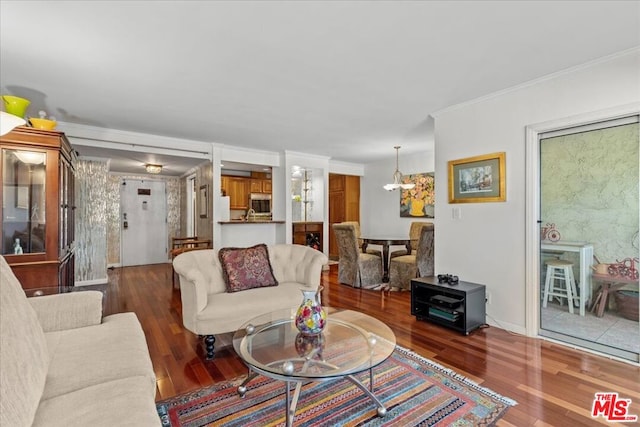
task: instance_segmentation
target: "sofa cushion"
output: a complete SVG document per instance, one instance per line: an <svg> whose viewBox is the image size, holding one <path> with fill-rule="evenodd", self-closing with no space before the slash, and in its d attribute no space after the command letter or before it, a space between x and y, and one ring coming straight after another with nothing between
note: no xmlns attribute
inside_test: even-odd
<svg viewBox="0 0 640 427"><path fill-rule="evenodd" d="M40 325L35 312L29 303L21 286L4 257L0 256L0 413L0 426L23 426L32 424L44 387L49 361L49 355L44 333Z"/></svg>
<svg viewBox="0 0 640 427"><path fill-rule="evenodd" d="M161 423L154 404L154 393L150 393L146 378L133 376L102 383L48 399L42 401L36 415L33 427L59 427L80 426L103 427L129 427L156 426L160 427Z"/></svg>
<svg viewBox="0 0 640 427"><path fill-rule="evenodd" d="M243 292L215 294L210 296L208 303L205 309L197 314L197 325L202 334L217 334L226 332L235 331L252 318L276 310L291 308L293 317L303 300L302 290L309 290L305 285L294 282L280 282L277 287L257 288Z"/></svg>
<svg viewBox="0 0 640 427"><path fill-rule="evenodd" d="M134 313L119 313L104 318L103 323L99 325L47 333L47 340L50 347L51 361L42 398L47 399L73 392L108 381L135 376L143 378L151 396L155 391L155 377L142 328Z"/></svg>
<svg viewBox="0 0 640 427"><path fill-rule="evenodd" d="M223 248L218 251L218 255L224 274L227 292L236 292L255 288L277 286L278 282L274 277L273 272L269 258L268 250L266 244L259 244L248 248Z"/></svg>

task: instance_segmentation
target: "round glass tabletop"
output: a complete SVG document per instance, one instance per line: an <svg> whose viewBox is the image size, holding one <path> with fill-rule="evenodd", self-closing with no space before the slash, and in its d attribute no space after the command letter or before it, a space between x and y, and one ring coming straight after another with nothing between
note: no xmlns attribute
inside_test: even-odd
<svg viewBox="0 0 640 427"><path fill-rule="evenodd" d="M275 378L290 378L328 379L349 375L373 368L388 358L394 350L396 342L394 333L387 325L372 317L360 312L324 307L327 314L326 326L320 334L307 336L300 333L295 326L295 316L297 308L276 311L259 316L247 322L234 334L233 341L234 349L247 365L256 370Z"/></svg>

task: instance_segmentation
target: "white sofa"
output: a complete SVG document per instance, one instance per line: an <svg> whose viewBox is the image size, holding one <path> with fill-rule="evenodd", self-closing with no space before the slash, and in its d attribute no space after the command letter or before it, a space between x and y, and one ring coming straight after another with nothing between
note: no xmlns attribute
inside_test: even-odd
<svg viewBox="0 0 640 427"><path fill-rule="evenodd" d="M213 249L186 252L176 257L173 262L174 269L179 274L182 303L182 312L184 327L194 333L203 336L208 359L212 359L214 355L215 334L231 332L236 330L253 317L275 310L299 306L302 301L301 289L315 289L319 288L322 268L328 261L326 255L307 246L288 244L268 245L269 260L279 286L258 288L229 293L226 288L222 267L218 258L218 251Z"/></svg>
<svg viewBox="0 0 640 427"><path fill-rule="evenodd" d="M102 293L97 291L81 291L55 295L27 298L21 286L4 258L0 256L0 425L9 427L38 426L56 427L83 426L161 426L155 406L156 381L142 328L134 313L116 314L102 318Z"/></svg>

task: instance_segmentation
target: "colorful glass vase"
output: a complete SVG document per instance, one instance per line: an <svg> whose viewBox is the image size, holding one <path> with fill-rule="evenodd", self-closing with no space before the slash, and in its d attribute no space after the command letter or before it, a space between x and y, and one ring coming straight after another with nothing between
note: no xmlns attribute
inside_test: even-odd
<svg viewBox="0 0 640 427"><path fill-rule="evenodd" d="M296 313L295 324L300 333L304 335L313 335L318 334L324 329L326 322L326 313L321 304L320 299L320 294L323 287L319 287L316 291L310 291L302 290L303 296L302 304L299 307Z"/></svg>

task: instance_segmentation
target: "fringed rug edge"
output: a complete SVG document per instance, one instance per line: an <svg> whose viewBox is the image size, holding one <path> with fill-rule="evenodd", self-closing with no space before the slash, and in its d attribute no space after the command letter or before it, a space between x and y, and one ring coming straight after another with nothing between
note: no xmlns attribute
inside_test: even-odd
<svg viewBox="0 0 640 427"><path fill-rule="evenodd" d="M458 373L452 369L443 366L432 360L418 354L411 350L398 345L396 345L396 350L407 355L417 359L433 368L450 376L473 389L483 393L492 397L508 406L516 406L518 403L514 400L506 397L486 387L480 385L474 381L463 375Z"/></svg>

